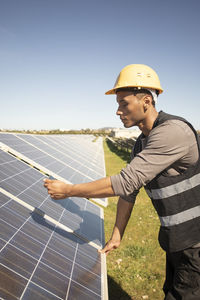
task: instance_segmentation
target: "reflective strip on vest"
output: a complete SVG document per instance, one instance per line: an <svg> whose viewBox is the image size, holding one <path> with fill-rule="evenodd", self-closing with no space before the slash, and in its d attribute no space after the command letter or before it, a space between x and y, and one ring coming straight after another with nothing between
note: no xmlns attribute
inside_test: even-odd
<svg viewBox="0 0 200 300"><path fill-rule="evenodd" d="M170 197L181 193L191 189L195 187L200 184L200 174L197 174L190 178L182 181L178 183L162 188L158 189L152 189L150 192L147 188L146 191L150 198L154 199L154 200L158 199L162 199Z"/></svg>
<svg viewBox="0 0 200 300"><path fill-rule="evenodd" d="M159 216L161 224L161 226L162 226L166 227L175 225L183 223L187 221L189 221L198 217L200 217L200 206L195 206L197 207L194 207L185 211L174 215L162 217Z"/></svg>

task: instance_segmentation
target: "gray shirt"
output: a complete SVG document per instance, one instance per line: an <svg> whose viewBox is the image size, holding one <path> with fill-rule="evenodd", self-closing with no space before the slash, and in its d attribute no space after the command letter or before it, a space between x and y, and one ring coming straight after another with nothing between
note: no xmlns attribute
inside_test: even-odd
<svg viewBox="0 0 200 300"><path fill-rule="evenodd" d="M142 151L132 158L131 162L117 175L111 176L111 182L115 194L130 202L134 202L139 189L144 186L154 178L158 174L163 171L169 176L174 176L182 173L189 167L193 165L197 162L199 156L198 151L197 142L194 134L190 127L185 123L179 120L168 120L151 130L150 134L142 140Z"/></svg>

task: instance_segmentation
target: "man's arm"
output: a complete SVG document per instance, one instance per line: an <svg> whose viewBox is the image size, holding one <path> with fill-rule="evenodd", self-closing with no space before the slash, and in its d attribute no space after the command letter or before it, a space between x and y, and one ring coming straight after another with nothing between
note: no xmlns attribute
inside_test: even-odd
<svg viewBox="0 0 200 300"><path fill-rule="evenodd" d="M135 202L129 202L125 200L124 200L120 197L118 201L117 208L116 221L113 230L112 235L110 239L102 250L99 250L100 253L105 253L107 256L109 252L119 247L126 227L128 223L132 210L134 203Z"/></svg>
<svg viewBox="0 0 200 300"><path fill-rule="evenodd" d="M56 200L65 198L70 197L75 197L96 198L101 198L115 196L111 183L110 177L106 177L92 182L72 185L73 184L67 184L63 182L58 180L54 180L46 179L44 181L44 187L46 187L51 197Z"/></svg>
<svg viewBox="0 0 200 300"><path fill-rule="evenodd" d="M60 199L68 197L76 197L96 198L109 197L115 195L120 196L124 198L132 194L136 190L140 189L141 186L145 185L150 181L158 174L188 154L188 148L192 142L191 137L193 138L193 142L196 147L196 140L194 135L189 127L181 121L177 122L173 121L169 122L166 122L157 127L150 133L146 147L135 157L133 159L119 174L92 182L72 185L66 184L60 181L50 180L46 179L44 185L53 199ZM192 162L187 161L187 165ZM198 155L198 148L196 154Z"/></svg>

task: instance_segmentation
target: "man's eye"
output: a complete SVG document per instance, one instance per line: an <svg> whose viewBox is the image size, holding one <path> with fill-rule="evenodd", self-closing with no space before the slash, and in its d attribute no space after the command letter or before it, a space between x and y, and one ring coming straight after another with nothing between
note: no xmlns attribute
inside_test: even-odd
<svg viewBox="0 0 200 300"><path fill-rule="evenodd" d="M119 108L120 110L120 108L124 108L128 106L128 103L124 102L122 103L120 103Z"/></svg>

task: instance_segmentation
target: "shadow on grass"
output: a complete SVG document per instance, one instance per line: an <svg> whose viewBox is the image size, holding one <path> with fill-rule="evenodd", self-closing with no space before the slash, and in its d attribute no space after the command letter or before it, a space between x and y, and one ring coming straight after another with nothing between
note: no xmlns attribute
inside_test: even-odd
<svg viewBox="0 0 200 300"><path fill-rule="evenodd" d="M109 150L119 156L120 158L128 163L131 161L130 157L130 153L117 148L118 147L115 147L108 139L106 142L109 149Z"/></svg>
<svg viewBox="0 0 200 300"><path fill-rule="evenodd" d="M109 291L108 289L109 296L109 300L131 300L132 298L121 288L119 284L116 283L113 279L113 278L108 275L108 283Z"/></svg>

